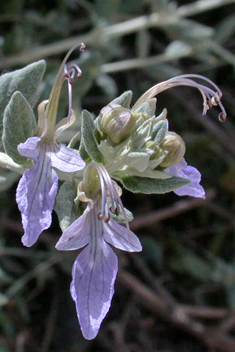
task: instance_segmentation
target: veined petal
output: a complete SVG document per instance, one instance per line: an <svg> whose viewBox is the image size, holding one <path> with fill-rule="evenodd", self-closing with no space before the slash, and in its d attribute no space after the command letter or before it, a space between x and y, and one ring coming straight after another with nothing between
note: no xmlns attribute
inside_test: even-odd
<svg viewBox="0 0 235 352"><path fill-rule="evenodd" d="M22 218L22 222L24 230L24 236L22 237L22 241L25 246L32 246L37 240L42 231L50 226L51 222L51 215L58 186L58 178L54 170L52 170L50 160L46 154L46 146L43 144L38 144L31 157L36 160L36 164L25 172L19 182L16 193L16 199ZM28 148L30 138L24 144ZM23 151L28 155L28 149L25 148ZM32 137L34 143L37 137Z"/></svg>
<svg viewBox="0 0 235 352"><path fill-rule="evenodd" d="M85 167L85 163L82 159L79 154L72 149L65 146L54 143L52 147L52 151L50 156L51 160L51 165L56 168L64 172L74 172L82 169Z"/></svg>
<svg viewBox="0 0 235 352"><path fill-rule="evenodd" d="M205 191L203 187L200 184L201 179L201 175L199 171L195 168L190 166L187 166L187 164L184 159L179 163L174 165L164 170L165 172L174 176L176 176L189 179L191 182L190 184L179 188L173 191L178 195L180 196L184 196L186 195L201 198L205 198Z"/></svg>
<svg viewBox="0 0 235 352"><path fill-rule="evenodd" d="M125 227L121 225L120 225L111 218L110 218L108 222L107 223L103 222L103 233L105 241L115 247L122 250L130 252L138 252L142 250L142 246L138 238L133 232L129 230Z"/></svg>
<svg viewBox="0 0 235 352"><path fill-rule="evenodd" d="M38 159L40 151L40 149L38 145L41 140L41 138L37 137L29 137L24 143L20 143L17 148L20 155L31 158L35 161Z"/></svg>
<svg viewBox="0 0 235 352"><path fill-rule="evenodd" d="M96 213L92 209L92 241L78 256L74 264L72 273L73 279L71 285L71 295L76 304L77 313L82 332L84 337L89 340L93 339L97 334L101 324L110 307L111 301L114 291L114 283L116 278L118 265L116 256L112 249L103 240L101 236L102 232L102 222L96 218Z"/></svg>
<svg viewBox="0 0 235 352"><path fill-rule="evenodd" d="M88 206L82 215L67 228L64 232L55 246L57 250L75 250L83 247L89 243L91 238L91 223L89 213L90 210Z"/></svg>

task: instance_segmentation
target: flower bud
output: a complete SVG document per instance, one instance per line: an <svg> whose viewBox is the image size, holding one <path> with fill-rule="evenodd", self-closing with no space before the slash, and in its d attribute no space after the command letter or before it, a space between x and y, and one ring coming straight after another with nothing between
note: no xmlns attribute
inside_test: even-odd
<svg viewBox="0 0 235 352"><path fill-rule="evenodd" d="M98 118L98 125L101 132L105 134L109 137L113 144L118 144L122 142L129 137L135 128L135 120L130 110L122 107L117 104L110 104L101 110L101 112Z"/></svg>
<svg viewBox="0 0 235 352"><path fill-rule="evenodd" d="M168 152L166 156L160 165L162 167L169 167L179 162L183 157L185 153L185 144L182 138L177 134L173 132L168 132L165 137L160 146L163 150Z"/></svg>
<svg viewBox="0 0 235 352"><path fill-rule="evenodd" d="M150 154L150 160L157 159L162 157L164 153L163 149L160 147L159 146L155 141L150 140L145 143L144 147L150 150L150 153L147 154Z"/></svg>

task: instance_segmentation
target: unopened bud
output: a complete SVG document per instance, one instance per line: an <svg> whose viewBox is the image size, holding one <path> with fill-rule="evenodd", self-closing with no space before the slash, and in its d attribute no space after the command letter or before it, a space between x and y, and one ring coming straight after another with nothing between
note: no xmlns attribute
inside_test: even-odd
<svg viewBox="0 0 235 352"><path fill-rule="evenodd" d="M168 132L164 139L160 145L163 150L168 152L166 156L160 165L162 167L169 167L179 162L183 157L185 153L185 144L182 138L177 134L173 132Z"/></svg>
<svg viewBox="0 0 235 352"><path fill-rule="evenodd" d="M98 118L98 125L101 132L105 134L109 137L113 144L118 144L122 142L126 139L131 135L135 128L136 123L135 119L132 115L131 110L124 108L117 104L111 104L102 109L100 114Z"/></svg>
<svg viewBox="0 0 235 352"><path fill-rule="evenodd" d="M146 148L150 150L151 150L150 159L151 160L156 159L162 157L162 156L164 153L163 149L159 147L159 146L156 142L151 140L152 141L147 141L144 146Z"/></svg>

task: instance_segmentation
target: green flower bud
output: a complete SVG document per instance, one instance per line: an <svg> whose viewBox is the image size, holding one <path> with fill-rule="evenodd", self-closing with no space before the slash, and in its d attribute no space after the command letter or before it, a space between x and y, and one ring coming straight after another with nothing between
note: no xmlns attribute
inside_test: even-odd
<svg viewBox="0 0 235 352"><path fill-rule="evenodd" d="M164 153L163 149L159 147L159 145L154 141L150 140L145 143L144 147L150 150L150 153L148 153L150 156L150 160L157 159L161 158Z"/></svg>
<svg viewBox="0 0 235 352"><path fill-rule="evenodd" d="M135 119L132 115L131 110L124 108L117 104L110 104L101 110L101 112L98 118L98 126L100 130L103 134L108 136L112 143L116 145L122 142L130 136L134 130L136 125Z"/></svg>
<svg viewBox="0 0 235 352"><path fill-rule="evenodd" d="M81 201L86 202L90 200L95 200L97 196L101 191L100 186L100 182L97 170L93 167L87 167L84 172L83 181L79 183L78 188L77 198Z"/></svg>
<svg viewBox="0 0 235 352"><path fill-rule="evenodd" d="M168 152L166 156L160 166L165 168L173 165L179 162L183 157L185 153L185 144L182 138L177 134L173 132L168 132L160 145L162 149Z"/></svg>

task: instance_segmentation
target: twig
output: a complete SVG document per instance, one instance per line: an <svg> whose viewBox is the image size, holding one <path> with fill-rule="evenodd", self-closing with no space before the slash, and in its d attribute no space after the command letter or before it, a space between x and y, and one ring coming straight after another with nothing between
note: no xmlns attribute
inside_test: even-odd
<svg viewBox="0 0 235 352"><path fill-rule="evenodd" d="M26 283L27 283L35 277L36 277L46 271L51 267L57 263L62 259L61 255L56 254L58 255L51 256L47 261L44 261L39 264L25 275L21 277L17 280L6 290L4 294L9 298L13 298L20 290L22 290Z"/></svg>
<svg viewBox="0 0 235 352"><path fill-rule="evenodd" d="M54 287L54 294L52 299L51 306L47 319L45 326L45 334L42 341L40 352L48 352L50 347L51 341L55 328L56 319L57 315L58 301L58 294L57 296L58 288L56 284Z"/></svg>
<svg viewBox="0 0 235 352"><path fill-rule="evenodd" d="M189 4L182 6L178 9L179 14L182 16L191 16L199 14L216 8L219 7L233 3L235 3L235 0L200 0L190 4Z"/></svg>
<svg viewBox="0 0 235 352"><path fill-rule="evenodd" d="M151 65L177 60L181 58L184 58L190 56L193 52L192 48L188 47L184 49L186 50L182 50L178 52L174 52L174 54L161 54L154 56L146 58L139 58L120 61L112 63L103 64L101 67L101 72L108 74L113 73L125 71L135 69L141 68L148 67Z"/></svg>
<svg viewBox="0 0 235 352"><path fill-rule="evenodd" d="M36 49L10 56L1 59L0 64L0 69L13 66L15 65L24 64L50 56L63 53L77 43L84 42L88 45L95 46L102 44L99 40L111 40L112 38L116 38L148 28L166 26L175 22L181 18L191 16L196 14L214 9L214 8L234 3L234 0L200 0L192 4L182 6L177 8L174 15L159 15L157 12L147 16L142 16L96 30L89 33L59 41L59 42L41 46Z"/></svg>
<svg viewBox="0 0 235 352"><path fill-rule="evenodd" d="M211 44L210 42L210 47L209 47L212 52L217 55L225 61L230 64L234 66L235 66L235 58L234 54L231 53L220 45L218 43L212 42Z"/></svg>
<svg viewBox="0 0 235 352"><path fill-rule="evenodd" d="M163 298L163 297L168 300L169 304L172 303L172 304L176 302L175 301L172 295L170 295L170 294L161 283L160 280L156 280L156 278L153 273L149 269L145 262L141 256L134 256L132 259L135 265L140 271L142 275L148 284L155 290L156 290L157 294Z"/></svg>
<svg viewBox="0 0 235 352"><path fill-rule="evenodd" d="M131 229L134 230L138 229L142 227L150 227L160 221L170 218L174 217L185 212L204 205L212 200L215 196L215 192L213 190L209 190L211 191L208 191L206 196L206 200L200 199L190 199L177 201L173 206L162 209L158 211L151 212L141 216L136 216L134 220L130 223Z"/></svg>
<svg viewBox="0 0 235 352"><path fill-rule="evenodd" d="M184 314L188 315L193 318L197 318L209 320L220 319L226 318L231 314L231 310L227 309L219 308L201 307L195 306L185 305L181 305L181 308L180 308Z"/></svg>
<svg viewBox="0 0 235 352"><path fill-rule="evenodd" d="M233 314L233 315L229 317L225 320L223 321L219 327L223 332L228 332L234 329L235 325L235 314Z"/></svg>
<svg viewBox="0 0 235 352"><path fill-rule="evenodd" d="M28 337L29 339L28 333L27 331L24 331L20 332L17 336L16 341L16 345L15 352L23 352L25 351L25 347Z"/></svg>
<svg viewBox="0 0 235 352"><path fill-rule="evenodd" d="M225 333L215 328L208 328L203 324L195 320L190 318L190 316L185 313L181 306L176 304L174 307L170 307L165 300L161 298L157 295L150 289L143 284L130 274L124 271L120 271L118 275L119 281L134 292L140 300L141 304L145 306L148 309L160 316L164 320L169 322L177 327L183 328L186 331L200 339L204 344L213 349L222 352L235 352L235 340Z"/></svg>
<svg viewBox="0 0 235 352"><path fill-rule="evenodd" d="M229 150L232 155L235 156L235 148L234 144L228 136L226 132L213 121L212 120L201 115L201 112L196 109L194 104L182 94L176 91L172 91L167 94L169 94L174 95L183 106L185 110L189 113L191 117L198 125L202 125L207 131L219 141L222 146Z"/></svg>

